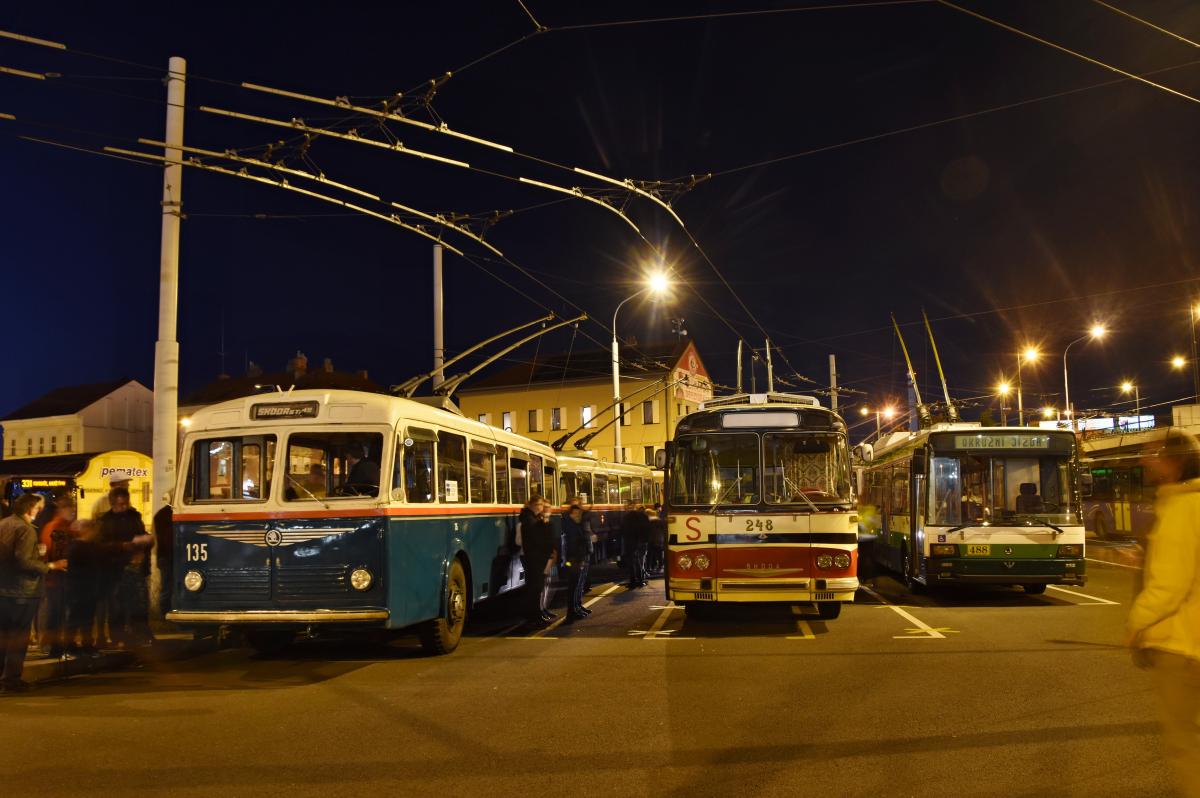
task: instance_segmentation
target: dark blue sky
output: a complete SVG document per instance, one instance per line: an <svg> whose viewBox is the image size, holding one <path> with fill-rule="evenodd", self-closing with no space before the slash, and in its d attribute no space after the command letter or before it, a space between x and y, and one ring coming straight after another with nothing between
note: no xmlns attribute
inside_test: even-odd
<svg viewBox="0 0 1200 798"><path fill-rule="evenodd" d="M1191 253L1200 241L1196 187L1200 106L1141 84L1125 82L715 177L675 203L696 238L800 372L825 382L828 353L837 353L842 380L867 391L871 401L903 394L903 372L887 313L916 322L924 305L934 322L953 390L962 397L987 392L1023 340L1042 342L1052 357L1025 375L1028 392L1061 392L1061 348L1095 317L1110 321L1113 341L1072 350L1072 393L1077 405L1107 402L1098 388L1136 377L1146 404L1190 394L1189 380L1170 371L1165 359L1188 348L1187 301L1198 293ZM19 118L0 122L6 328L11 364L0 390L0 414L58 385L131 375L150 384L156 327L161 173L153 168L23 141L20 134L88 147L128 146L163 133L162 68L173 53L189 59L186 141L207 149L250 148L288 137L287 132L201 113L201 104L325 126L347 115L237 88L245 80L312 94L377 100L459 67L530 32L532 24L516 1L484 3L394 4L24 4L4 11L0 28L69 44L67 54L0 39L0 65L62 74L45 82L0 75L0 110ZM621 177L660 179L712 172L1114 80L1113 74L933 3L568 30L557 28L614 20L807 5L803 3L532 3L528 7L550 29L456 75L438 91L432 107L452 127L512 145L524 153ZM248 359L276 369L297 349L389 384L428 367L430 340L430 245L416 235L267 187L188 169L185 175L179 334L184 392L218 374L223 328L227 371L240 373ZM544 282L605 321L636 279L647 252L618 218L580 200L519 212L490 229L487 239ZM528 208L557 196L485 173L464 171L325 139L309 148L310 164L330 176L422 210L465 213ZM1086 1L973 2L965 5L1139 74L1197 60L1195 49ZM565 303L502 263L483 263L521 290L515 293L464 260L447 256L447 344L453 350ZM683 291L669 313L625 306L619 330L646 342L668 336L667 315L682 315L717 379L732 382L735 336L693 296ZM636 200L628 212L678 260L679 273L749 340L763 337L665 214ZM566 172L420 131L396 129L403 142L499 173L583 186ZM1200 7L1182 0L1146 0L1129 9L1185 36L1200 40ZM1199 63L1154 76L1184 93L1200 95ZM922 383L934 394L932 363L917 328L907 328ZM542 348L566 349L570 335L549 336Z"/></svg>

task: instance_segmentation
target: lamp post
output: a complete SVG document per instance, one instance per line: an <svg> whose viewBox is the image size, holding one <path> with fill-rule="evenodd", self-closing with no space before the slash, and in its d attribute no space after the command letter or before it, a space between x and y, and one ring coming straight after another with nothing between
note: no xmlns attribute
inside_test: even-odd
<svg viewBox="0 0 1200 798"><path fill-rule="evenodd" d="M1070 421L1072 431L1077 431L1076 419L1069 397L1069 381L1067 363L1067 356L1071 347L1075 344L1089 339L1097 340L1103 337L1107 331L1102 324L1094 324L1087 334L1069 342L1064 350L1063 359L1064 387L1064 409Z"/></svg>
<svg viewBox="0 0 1200 798"><path fill-rule="evenodd" d="M1019 426L1023 427L1025 424L1023 408L1022 364L1026 362L1033 363L1040 357L1040 353L1035 347L1026 347L1022 352L1017 354L1017 403Z"/></svg>
<svg viewBox="0 0 1200 798"><path fill-rule="evenodd" d="M1198 363L1197 336L1196 332L1197 320L1200 315L1200 303L1193 303L1189 308L1192 366L1194 394L1193 401L1200 402L1200 363Z"/></svg>
<svg viewBox="0 0 1200 798"><path fill-rule="evenodd" d="M997 385L997 391L999 398L1000 420L1000 426L1003 427L1007 426L1006 421L1007 419L1006 414L1005 399L1011 390L1010 384L1006 382L1002 382Z"/></svg>
<svg viewBox="0 0 1200 798"><path fill-rule="evenodd" d="M614 427L614 462L618 463L623 462L623 452L621 440L621 428L624 422L624 408L621 403L619 361L619 345L617 333L617 319L619 311L624 304L648 291L655 297L660 296L669 288L669 281L666 275L660 272L650 276L646 286L621 301L614 310L612 328L611 356L613 393L614 405L619 418Z"/></svg>
<svg viewBox="0 0 1200 798"><path fill-rule="evenodd" d="M1123 394L1133 393L1135 404L1135 422L1138 429L1141 427L1140 416L1140 394L1139 387L1134 383L1127 380L1120 385L1120 389Z"/></svg>

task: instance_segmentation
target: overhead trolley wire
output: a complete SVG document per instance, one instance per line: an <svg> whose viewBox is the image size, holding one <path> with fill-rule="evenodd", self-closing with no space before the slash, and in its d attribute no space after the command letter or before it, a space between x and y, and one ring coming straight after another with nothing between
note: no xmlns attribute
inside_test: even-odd
<svg viewBox="0 0 1200 798"><path fill-rule="evenodd" d="M1194 41L1142 18L1136 16L1122 9L1101 0L1092 0L1094 3L1141 24L1176 39L1193 47L1200 47L1200 43Z"/></svg>

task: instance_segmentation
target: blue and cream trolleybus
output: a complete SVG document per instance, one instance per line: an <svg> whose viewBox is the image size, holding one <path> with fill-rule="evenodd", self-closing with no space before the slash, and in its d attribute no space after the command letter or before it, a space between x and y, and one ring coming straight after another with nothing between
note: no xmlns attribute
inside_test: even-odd
<svg viewBox="0 0 1200 798"><path fill-rule="evenodd" d="M875 562L899 574L913 592L935 585L1020 585L1027 593L1041 594L1053 584L1078 585L1085 584L1084 529L1080 512L1079 467L1075 436L1072 432L1029 428L981 428L977 423L942 423L916 432L896 432L864 450L860 510Z"/></svg>
<svg viewBox="0 0 1200 798"><path fill-rule="evenodd" d="M337 390L306 390L253 396L210 406L193 415L180 455L180 478L174 495L175 583L169 620L190 627L225 625L240 627L251 645L261 649L280 648L301 632L317 629L416 629L429 652L446 653L457 647L471 606L522 586L523 572L514 539L515 518L532 493L558 503L555 453L550 447L418 401L379 394Z"/></svg>

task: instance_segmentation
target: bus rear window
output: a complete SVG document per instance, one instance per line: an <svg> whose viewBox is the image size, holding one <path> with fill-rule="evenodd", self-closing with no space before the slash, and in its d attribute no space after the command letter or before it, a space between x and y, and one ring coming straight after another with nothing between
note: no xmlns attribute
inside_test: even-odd
<svg viewBox="0 0 1200 798"><path fill-rule="evenodd" d="M276 439L274 435L258 436L230 436L218 439L207 439L194 442L188 466L188 477L185 484L184 503L263 501L270 495L276 448Z"/></svg>

